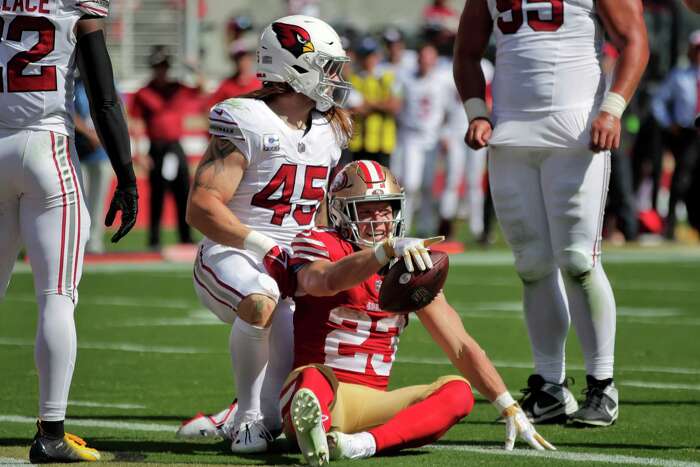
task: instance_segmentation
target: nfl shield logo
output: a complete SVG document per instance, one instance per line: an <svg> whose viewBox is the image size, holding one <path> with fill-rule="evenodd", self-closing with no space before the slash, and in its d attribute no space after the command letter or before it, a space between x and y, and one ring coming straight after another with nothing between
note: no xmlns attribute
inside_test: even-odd
<svg viewBox="0 0 700 467"><path fill-rule="evenodd" d="M381 279L377 279L379 280L376 280L375 285L376 291L379 292L382 284L382 280Z"/></svg>
<svg viewBox="0 0 700 467"><path fill-rule="evenodd" d="M275 134L263 134L263 151L276 151L280 149L280 145L279 136Z"/></svg>

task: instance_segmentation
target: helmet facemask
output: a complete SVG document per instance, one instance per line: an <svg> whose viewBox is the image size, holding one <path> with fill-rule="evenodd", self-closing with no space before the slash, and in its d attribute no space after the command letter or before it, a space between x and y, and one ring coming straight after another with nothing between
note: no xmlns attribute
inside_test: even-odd
<svg viewBox="0 0 700 467"><path fill-rule="evenodd" d="M334 106L343 107L351 89L351 84L342 78L342 67L351 60L344 56L333 56L317 50L307 62L310 70L305 70L299 66L285 66L288 76L287 80L294 90L307 96L316 103L316 109L321 112L327 111Z"/></svg>
<svg viewBox="0 0 700 467"><path fill-rule="evenodd" d="M359 247L373 247L377 244L375 230L375 226L382 224L390 224L388 235L381 240L404 237L405 225L403 217L405 201L404 193L397 194L377 195L347 198L337 198L332 201L332 206L330 210L331 223L337 228L345 239ZM383 220L360 221L357 208L359 204L370 202L388 202L392 208L393 219L389 221ZM363 225L369 225L369 230L373 240L364 239L361 234Z"/></svg>

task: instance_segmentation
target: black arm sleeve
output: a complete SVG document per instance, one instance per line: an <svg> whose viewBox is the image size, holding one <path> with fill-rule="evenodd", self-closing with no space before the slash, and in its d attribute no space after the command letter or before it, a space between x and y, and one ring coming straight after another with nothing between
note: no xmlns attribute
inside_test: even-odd
<svg viewBox="0 0 700 467"><path fill-rule="evenodd" d="M108 155L116 175L119 187L123 188L135 186L136 180L132 164L130 142L126 121L119 96L115 87L112 65L106 46L104 34L101 30L83 35L78 41L77 48L78 63L86 88L91 110L91 114L98 134Z"/></svg>

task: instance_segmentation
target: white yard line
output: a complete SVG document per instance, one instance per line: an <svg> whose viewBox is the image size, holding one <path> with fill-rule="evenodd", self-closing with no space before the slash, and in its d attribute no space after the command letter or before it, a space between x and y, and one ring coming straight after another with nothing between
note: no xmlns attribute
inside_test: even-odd
<svg viewBox="0 0 700 467"><path fill-rule="evenodd" d="M151 432L164 432L175 433L179 425L173 425L133 422L125 422L113 420L89 419L79 419L69 418L66 423L70 426L75 426L94 427L125 430ZM35 424L37 418L15 415L0 415L0 422L15 423L22 423Z"/></svg>
<svg viewBox="0 0 700 467"><path fill-rule="evenodd" d="M164 354L226 354L225 350L217 351L211 349L187 347L176 347L153 345L146 345L133 343L115 342L86 342L78 340L78 349L101 350ZM34 341L29 339L8 338L0 337L0 345L24 347L34 347Z"/></svg>
<svg viewBox="0 0 700 467"><path fill-rule="evenodd" d="M643 388L647 389L660 389L700 391L700 384L669 383L651 382L645 381L623 380L619 382L619 385L626 386Z"/></svg>
<svg viewBox="0 0 700 467"><path fill-rule="evenodd" d="M86 297L80 296L79 305L102 306L114 306L134 308L143 307L178 309L188 310L199 306L192 301L182 300L172 300L161 298L154 298L146 299L121 296L100 297L98 298ZM14 302L33 303L37 300L34 295L26 294L14 294L10 293L3 299L7 302Z"/></svg>
<svg viewBox="0 0 700 467"><path fill-rule="evenodd" d="M87 407L102 408L112 408L128 410L137 409L144 409L147 407L145 405L125 403L109 403L90 401L81 401L69 400L68 403L71 406Z"/></svg>
<svg viewBox="0 0 700 467"><path fill-rule="evenodd" d="M545 452L526 449L518 449L508 452L498 448L488 448L475 446L467 444L459 445L437 445L433 444L426 447L437 450L458 451L497 456L541 458L577 462L594 462L618 464L689 467L700 467L700 463L669 459L646 457L639 457L624 455L611 455L580 452L567 452L563 451ZM175 433L177 426L173 425L90 419L68 419L69 426L77 426L92 427L134 431ZM0 415L0 422L30 424L36 423L36 418L16 415ZM19 459L7 458L0 458L0 462L11 463L27 463Z"/></svg>
<svg viewBox="0 0 700 467"><path fill-rule="evenodd" d="M658 466L691 467L700 467L700 463L669 459L646 457L640 457L624 455L611 455L580 452L546 451L547 452L527 449L518 449L509 452L502 449L494 448L487 448L470 445L430 445L427 447L438 450L459 451L497 456L541 458L563 461L580 462L594 462L614 464L625 464Z"/></svg>
<svg viewBox="0 0 700 467"><path fill-rule="evenodd" d="M694 375L700 375L700 368L667 367L649 366L618 366L615 371L624 372L655 373L673 374ZM399 355L395 362L402 363L422 364L431 365L451 365L451 362L446 358L440 357L434 358L426 357L404 356ZM533 362L525 362L493 360L493 365L499 368L533 369ZM567 368L573 370L585 370L585 366L578 364L568 364Z"/></svg>
<svg viewBox="0 0 700 467"><path fill-rule="evenodd" d="M7 465L27 464L31 464L28 460L22 459L3 457L0 457L0 466Z"/></svg>

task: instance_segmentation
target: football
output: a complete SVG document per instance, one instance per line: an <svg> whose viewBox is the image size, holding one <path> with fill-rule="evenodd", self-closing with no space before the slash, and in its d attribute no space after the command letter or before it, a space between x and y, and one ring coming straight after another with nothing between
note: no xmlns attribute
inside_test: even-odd
<svg viewBox="0 0 700 467"><path fill-rule="evenodd" d="M399 260L390 268L383 280L379 293L379 305L382 310L400 313L407 313L419 310L431 303L436 296L441 291L447 277L449 266L449 259L446 253L438 251L429 251L433 264L433 268L423 271L408 272L404 260Z"/></svg>

